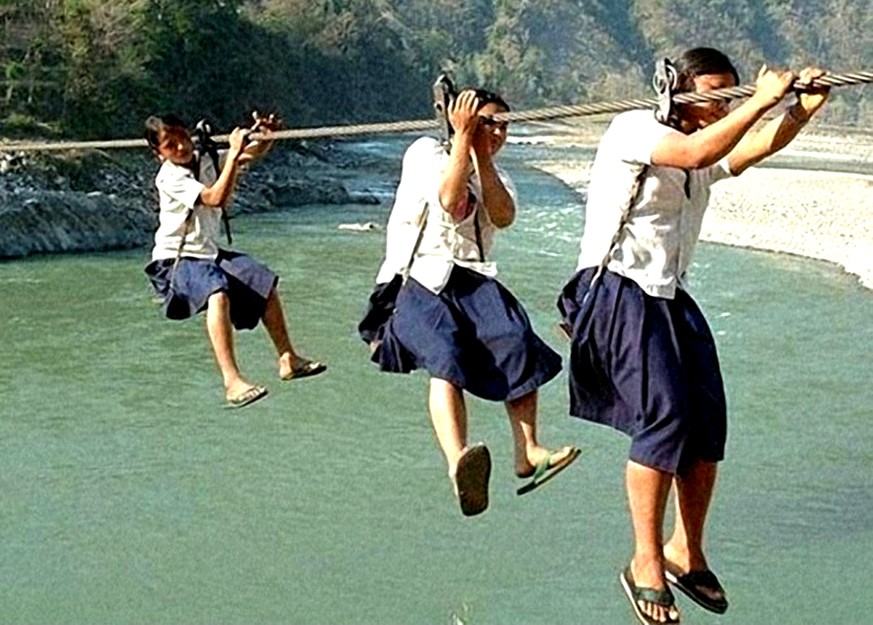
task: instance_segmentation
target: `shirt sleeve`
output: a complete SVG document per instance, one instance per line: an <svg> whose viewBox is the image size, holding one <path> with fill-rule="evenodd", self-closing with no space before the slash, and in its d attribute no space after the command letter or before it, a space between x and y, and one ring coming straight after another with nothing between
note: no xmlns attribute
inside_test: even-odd
<svg viewBox="0 0 873 625"><path fill-rule="evenodd" d="M431 206L441 206L439 198L439 189L443 172L448 163L447 153L439 141L429 137L423 137L412 144L404 156L401 180L401 185L405 184L409 193L423 199Z"/></svg>
<svg viewBox="0 0 873 625"><path fill-rule="evenodd" d="M160 192L168 197L171 201L164 204L161 208L173 212L181 212L193 209L197 203L205 186L197 181L189 170L177 166L170 169L163 169L157 179L156 184Z"/></svg>
<svg viewBox="0 0 873 625"><path fill-rule="evenodd" d="M408 264L423 221L427 205L438 199L438 189L440 169L438 159L443 148L436 140L428 138L420 138L407 149L402 162L401 178L397 188L386 231L386 257L376 277L376 283L388 282L395 274L404 270Z"/></svg>
<svg viewBox="0 0 873 625"><path fill-rule="evenodd" d="M664 137L678 131L657 121L652 110L635 110L620 115L615 118L607 131L610 135L611 140L610 144L616 152L616 156L621 160L631 163L652 165L652 154L655 148Z"/></svg>
<svg viewBox="0 0 873 625"><path fill-rule="evenodd" d="M730 169L729 160L727 155L715 164L706 169L706 175L709 184L712 184L720 180L735 176Z"/></svg>

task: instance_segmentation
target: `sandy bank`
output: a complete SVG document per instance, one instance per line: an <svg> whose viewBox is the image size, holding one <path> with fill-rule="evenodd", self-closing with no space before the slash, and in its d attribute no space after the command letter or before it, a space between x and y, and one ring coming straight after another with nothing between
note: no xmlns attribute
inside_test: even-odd
<svg viewBox="0 0 873 625"><path fill-rule="evenodd" d="M814 170L755 167L738 177L720 182L713 186L711 201L703 225L702 240L777 252L795 254L835 263L857 276L866 287L873 288L873 175ZM532 163L536 167L560 179L574 189L584 191L590 178L590 163L555 160ZM838 153L839 144L815 135L798 144L793 153L800 157L809 156L809 148L828 149L832 155ZM857 158L856 146L852 145L847 158Z"/></svg>
<svg viewBox="0 0 873 625"><path fill-rule="evenodd" d="M800 255L836 263L859 278L866 287L873 288L873 176L831 172L752 168L737 178L723 181L714 186L710 206L704 221L702 239L733 245Z"/></svg>

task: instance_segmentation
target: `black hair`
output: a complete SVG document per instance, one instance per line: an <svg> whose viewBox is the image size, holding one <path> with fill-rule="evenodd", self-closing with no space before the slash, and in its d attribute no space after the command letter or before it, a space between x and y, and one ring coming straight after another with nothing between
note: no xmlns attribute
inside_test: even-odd
<svg viewBox="0 0 873 625"><path fill-rule="evenodd" d="M730 73L734 78L736 86L740 84L739 75L736 68L725 54L713 48L702 47L685 50L674 64L677 74L677 79L674 93L692 92L695 90L694 79L702 75L723 74Z"/></svg>
<svg viewBox="0 0 873 625"><path fill-rule="evenodd" d="M508 104L500 94L481 88L477 88L473 89L481 107L491 103L495 103L502 107L506 112L510 111L510 108Z"/></svg>
<svg viewBox="0 0 873 625"><path fill-rule="evenodd" d="M160 143L162 133L166 132L169 128L179 128L187 130L187 125L180 117L174 114L165 114L163 115L152 115L145 120L145 130L144 135L149 147L153 152L157 153Z"/></svg>

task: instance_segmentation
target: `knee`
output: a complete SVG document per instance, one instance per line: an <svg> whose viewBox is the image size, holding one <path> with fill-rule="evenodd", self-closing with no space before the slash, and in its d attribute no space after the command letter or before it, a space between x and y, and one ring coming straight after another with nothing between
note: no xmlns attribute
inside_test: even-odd
<svg viewBox="0 0 873 625"><path fill-rule="evenodd" d="M431 377L430 380L430 388L432 392L444 394L455 394L460 392L460 390L456 385L449 381L441 378Z"/></svg>
<svg viewBox="0 0 873 625"><path fill-rule="evenodd" d="M220 310L229 309L230 305L230 300L226 291L217 291L209 296L207 305L210 310Z"/></svg>
<svg viewBox="0 0 873 625"><path fill-rule="evenodd" d="M270 291L267 297L265 307L265 312L270 310L277 311L281 311L282 309L281 301L280 301L276 287L273 287Z"/></svg>
<svg viewBox="0 0 873 625"><path fill-rule="evenodd" d="M434 377L430 378L429 399L448 403L452 403L463 399L463 393L461 389L453 383L444 379Z"/></svg>
<svg viewBox="0 0 873 625"><path fill-rule="evenodd" d="M538 399L538 391L535 389L528 393L514 399L507 400L505 403L509 409L517 409L525 407L536 406Z"/></svg>

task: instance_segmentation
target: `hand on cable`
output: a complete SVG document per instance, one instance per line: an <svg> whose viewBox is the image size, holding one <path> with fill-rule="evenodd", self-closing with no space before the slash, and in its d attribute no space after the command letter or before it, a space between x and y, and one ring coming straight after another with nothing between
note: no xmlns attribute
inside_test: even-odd
<svg viewBox="0 0 873 625"><path fill-rule="evenodd" d="M243 151L247 144L249 135L252 130L239 127L235 127L228 137L228 141L230 148L229 152L234 156L238 156Z"/></svg>
<svg viewBox="0 0 873 625"><path fill-rule="evenodd" d="M797 80L794 85L797 96L797 101L791 109L791 116L800 123L804 123L821 108L829 96L830 87L812 87L813 81L826 75L826 71L816 67L807 67L801 71Z"/></svg>
<svg viewBox="0 0 873 625"><path fill-rule="evenodd" d="M756 89L755 93L752 97L758 99L764 107L769 108L776 105L792 88L797 76L790 70L776 70L770 69L765 63L759 71L756 81Z"/></svg>

